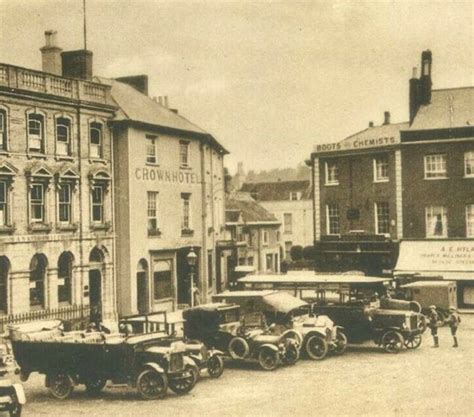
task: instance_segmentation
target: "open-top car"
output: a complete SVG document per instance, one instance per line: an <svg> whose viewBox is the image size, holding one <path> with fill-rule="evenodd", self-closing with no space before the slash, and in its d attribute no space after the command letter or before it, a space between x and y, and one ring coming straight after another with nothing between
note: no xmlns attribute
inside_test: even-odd
<svg viewBox="0 0 474 417"><path fill-rule="evenodd" d="M9 413L10 417L21 417L22 407L26 402L26 397L22 385L18 383L14 383L9 379L6 376L17 371L17 367L12 354L10 346L4 337L0 337L0 412L4 411Z"/></svg>
<svg viewBox="0 0 474 417"><path fill-rule="evenodd" d="M136 388L143 399L157 399L165 396L168 388L179 394L190 392L196 383L196 364L184 354L186 350L183 342L175 342L163 347L158 341L161 335L151 334L126 336L122 334L108 334L96 331L87 332L81 331L62 331L62 323L58 320L44 322L40 321L10 327L10 335L14 356L20 368L21 379L25 382L33 371L46 375L46 384L53 396L59 399L67 398L77 384L84 384L89 393L95 394L101 391L109 380L117 384L127 384Z"/></svg>
<svg viewBox="0 0 474 417"><path fill-rule="evenodd" d="M280 364L294 364L299 358L299 344L294 331L289 331L280 335L271 334L265 324L264 318L262 314L241 315L239 306L235 304L217 303L211 303L188 309L183 312L184 324L184 333L187 338L201 341L209 348L213 348L223 351L226 357L236 360L257 360L263 370L273 370Z"/></svg>
<svg viewBox="0 0 474 417"><path fill-rule="evenodd" d="M299 341L301 348L311 359L318 360L324 359L329 351L339 355L345 352L347 345L347 339L341 326L336 326L327 315L317 315L312 312L312 305L283 291L265 290L249 290L247 291L228 291L214 296L213 300L239 304L244 313L262 312L270 325L273 334L281 334L291 329L295 331L295 335L303 336Z"/></svg>
<svg viewBox="0 0 474 417"><path fill-rule="evenodd" d="M217 349L209 348L203 343L197 340L191 340L184 338L183 331L183 325L184 321L181 312L170 312L162 311L143 314L133 315L122 317L119 322L119 331L127 335L136 334L161 334L161 337L157 338L156 343L164 346L168 346L177 341L183 341L186 355L190 357L195 363L199 371L198 377L201 376L203 371L207 371L207 374L212 378L219 378L223 373L224 369L223 352Z"/></svg>

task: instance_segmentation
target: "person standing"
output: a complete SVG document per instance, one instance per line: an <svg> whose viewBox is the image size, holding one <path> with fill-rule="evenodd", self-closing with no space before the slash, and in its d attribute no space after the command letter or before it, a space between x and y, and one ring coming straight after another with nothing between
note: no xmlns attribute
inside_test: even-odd
<svg viewBox="0 0 474 417"><path fill-rule="evenodd" d="M449 309L450 314L449 315L448 320L447 320L450 327L454 342L453 347L457 349L458 345L457 334L456 336L458 326L461 321L460 317L455 307L451 306Z"/></svg>
<svg viewBox="0 0 474 417"><path fill-rule="evenodd" d="M438 333L437 334L438 328L438 323L439 317L435 305L432 305L428 308L430 309L430 313L428 315L429 323L429 327L430 327L434 342L434 348L438 348L439 346Z"/></svg>

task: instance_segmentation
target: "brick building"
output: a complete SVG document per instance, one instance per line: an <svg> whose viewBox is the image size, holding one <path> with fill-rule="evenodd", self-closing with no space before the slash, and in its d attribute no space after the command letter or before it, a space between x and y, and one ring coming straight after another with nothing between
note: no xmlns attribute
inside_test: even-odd
<svg viewBox="0 0 474 417"><path fill-rule="evenodd" d="M83 50L63 52L54 43L55 32L46 32L46 46L42 47L43 71L36 71L0 63L0 310L2 314L32 313L34 317L52 310L68 316L81 315L89 305L94 312L107 318L115 316L114 240L112 203L113 197L111 135L107 124L114 114L115 106L110 96L110 87L91 82L92 68L92 53ZM69 78L77 69L74 78Z"/></svg>
<svg viewBox="0 0 474 417"><path fill-rule="evenodd" d="M466 242L467 247L472 247L474 214L474 106L474 87L433 90L431 76L432 56L430 51L423 51L420 78L414 74L409 83L409 119L407 123L392 124L387 111L383 125L368 128L338 143L317 145L312 157L314 184L314 227L315 245L319 261L318 266L333 269L360 269L373 274L392 271L395 267L400 241L405 239L454 241L461 240ZM471 286L474 274L464 271L457 276L449 275L460 282L458 287ZM474 261L469 268L474 272Z"/></svg>

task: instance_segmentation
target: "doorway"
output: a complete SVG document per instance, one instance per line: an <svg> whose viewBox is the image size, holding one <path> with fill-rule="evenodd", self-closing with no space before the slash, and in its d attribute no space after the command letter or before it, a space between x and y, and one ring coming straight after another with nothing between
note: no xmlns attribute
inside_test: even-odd
<svg viewBox="0 0 474 417"><path fill-rule="evenodd" d="M89 270L89 293L90 315L91 321L102 321L102 312L101 297L102 299L101 290L101 274L100 270L96 269Z"/></svg>

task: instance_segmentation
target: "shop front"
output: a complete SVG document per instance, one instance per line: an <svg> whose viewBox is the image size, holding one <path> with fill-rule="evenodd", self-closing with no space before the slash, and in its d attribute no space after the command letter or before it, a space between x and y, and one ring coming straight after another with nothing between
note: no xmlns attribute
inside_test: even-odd
<svg viewBox="0 0 474 417"><path fill-rule="evenodd" d="M405 240L400 243L400 252L394 274L396 276L413 276L412 280L415 281L424 277L439 277L444 280L451 281L455 281L457 285L457 298L458 306L462 308L474 308L474 240L470 239L457 239L455 240Z"/></svg>

